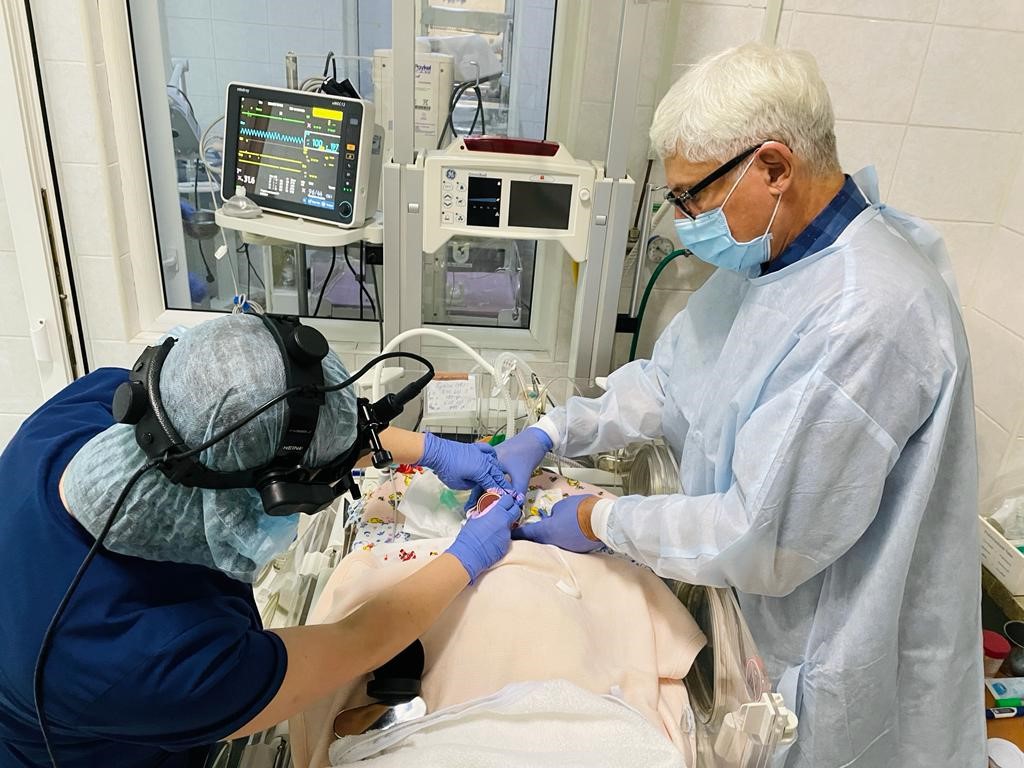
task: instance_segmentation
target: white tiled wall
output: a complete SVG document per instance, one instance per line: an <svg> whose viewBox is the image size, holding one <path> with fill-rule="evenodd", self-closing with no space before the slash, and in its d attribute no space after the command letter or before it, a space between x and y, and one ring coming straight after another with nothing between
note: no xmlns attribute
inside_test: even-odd
<svg viewBox="0 0 1024 768"><path fill-rule="evenodd" d="M552 38L550 32L554 27L555 0L519 0L517 11L519 29L524 36L519 49L520 61L513 65L516 75L511 87L517 90L518 115L519 121L517 135L539 138L544 137L549 83Z"/></svg>
<svg viewBox="0 0 1024 768"><path fill-rule="evenodd" d="M28 335L29 325L15 255L3 183L0 177L0 358L0 423L0 450L20 425L24 417L42 402L42 393L36 373L36 365Z"/></svg>
<svg viewBox="0 0 1024 768"><path fill-rule="evenodd" d="M321 73L327 50L334 50L336 54L357 53L345 51L342 24L343 0L291 0L284 2L261 0L165 0L163 6L166 19L170 56L188 58L187 90L202 128L222 114L224 94L228 81L237 80L280 86L285 86L285 54L290 51L299 54L299 79ZM389 3L359 1L359 12L366 11L370 23L380 7L389 11ZM380 23L382 38L373 38L367 45L387 47L391 29ZM345 75L344 61L338 61L339 80ZM371 46L365 55L373 55ZM367 84L370 70L366 68Z"/></svg>
<svg viewBox="0 0 1024 768"><path fill-rule="evenodd" d="M1024 105L1019 82L1024 69L1024 1L992 0L968 3L951 0L785 0L777 44L808 49L816 56L835 103L840 157L848 173L872 163L878 170L883 201L931 220L946 236L958 281L974 356L983 490L1001 469L1024 468ZM736 0L681 1L678 26L666 32L653 11L645 45L652 57L671 56L674 78L704 55L760 37L765 3ZM614 62L606 54L618 31L604 19L591 17L590 77L583 95L577 155L603 157ZM648 354L659 330L699 284L669 268L660 279L647 314L638 352ZM644 93L634 126L638 139L646 134L652 108L661 94ZM634 178L642 178L645 146L631 159L629 171ZM615 348L620 363L628 346L620 342ZM625 275L623 294L627 294L633 275Z"/></svg>
<svg viewBox="0 0 1024 768"><path fill-rule="evenodd" d="M832 92L837 112L840 155L848 171L872 159L878 164L886 202L931 220L945 234L958 280L973 356L983 494L999 472L1017 460L1024 469L1024 287L1024 107L1019 82L1024 65L1024 4L1017 0L989 0L967 3L951 0L894 0L848 3L837 0L793 0L794 19L782 44L807 48L815 54Z"/></svg>
<svg viewBox="0 0 1024 768"><path fill-rule="evenodd" d="M975 332L970 337L975 358L975 386L987 396L978 396L976 403L979 413L983 413L998 429L991 429L987 436L979 431L984 447L994 459L1002 456L1001 466L995 459L983 478L992 479L998 471L1018 473L1024 483L1024 157L1017 161L1002 210L991 235L991 247L983 252L973 283L968 312Z"/></svg>

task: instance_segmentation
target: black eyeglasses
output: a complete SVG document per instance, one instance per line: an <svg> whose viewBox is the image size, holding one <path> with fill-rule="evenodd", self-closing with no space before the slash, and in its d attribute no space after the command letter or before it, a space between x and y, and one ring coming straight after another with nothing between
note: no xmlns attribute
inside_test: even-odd
<svg viewBox="0 0 1024 768"><path fill-rule="evenodd" d="M667 202L671 203L681 212L690 219L694 219L699 215L700 211L693 212L686 207L704 190L733 169L745 159L759 149L761 145L757 145L746 150L742 153L720 166L702 179L678 195L670 189L666 190L664 198Z"/></svg>

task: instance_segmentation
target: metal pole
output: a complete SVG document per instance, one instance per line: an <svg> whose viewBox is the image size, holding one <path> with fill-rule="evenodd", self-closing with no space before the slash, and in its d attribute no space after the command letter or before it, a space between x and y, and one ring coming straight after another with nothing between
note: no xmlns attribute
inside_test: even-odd
<svg viewBox="0 0 1024 768"><path fill-rule="evenodd" d="M643 269L643 265L646 257L647 242L650 236L651 212L650 207L650 192L653 186L647 183L641 191L641 199L640 203L642 212L640 234L635 246L637 250L636 266L629 307L629 316L635 317L637 302Z"/></svg>
<svg viewBox="0 0 1024 768"><path fill-rule="evenodd" d="M295 280L297 295L298 316L304 317L309 315L308 296L307 263L306 245L299 243L297 245L297 260Z"/></svg>
<svg viewBox="0 0 1024 768"><path fill-rule="evenodd" d="M414 82L416 19L414 0L392 0L392 15L393 87L392 92L393 138L394 162L403 165L412 163L414 159Z"/></svg>

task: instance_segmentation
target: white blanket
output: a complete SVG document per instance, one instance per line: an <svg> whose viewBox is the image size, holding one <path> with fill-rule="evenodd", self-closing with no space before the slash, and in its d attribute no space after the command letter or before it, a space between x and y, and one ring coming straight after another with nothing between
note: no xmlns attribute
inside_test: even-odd
<svg viewBox="0 0 1024 768"><path fill-rule="evenodd" d="M568 768L686 768L684 758L668 739L639 712L615 697L595 695L563 680L510 684L494 695L447 708L379 733L342 738L333 743L329 751L332 766L358 765L362 768Z"/></svg>

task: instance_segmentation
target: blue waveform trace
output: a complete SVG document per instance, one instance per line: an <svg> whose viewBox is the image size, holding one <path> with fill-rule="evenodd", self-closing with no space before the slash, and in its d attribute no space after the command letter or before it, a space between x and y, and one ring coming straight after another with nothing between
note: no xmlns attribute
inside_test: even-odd
<svg viewBox="0 0 1024 768"><path fill-rule="evenodd" d="M277 131L269 131L247 127L241 127L239 131L241 135L257 137L266 141L272 141L302 145L304 142L304 136L295 136L281 133Z"/></svg>

